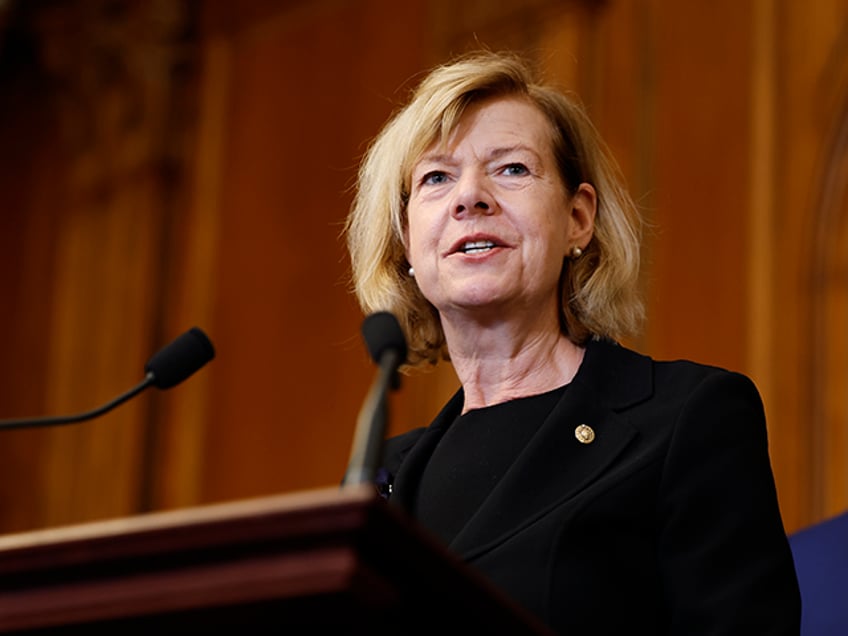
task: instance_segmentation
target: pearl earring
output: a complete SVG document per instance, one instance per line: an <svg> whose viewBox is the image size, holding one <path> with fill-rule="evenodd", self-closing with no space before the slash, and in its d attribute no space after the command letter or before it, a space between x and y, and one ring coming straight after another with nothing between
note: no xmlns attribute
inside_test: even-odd
<svg viewBox="0 0 848 636"><path fill-rule="evenodd" d="M408 270L408 274L410 277L414 277L415 276L415 272L413 267L411 265Z"/></svg>
<svg viewBox="0 0 848 636"><path fill-rule="evenodd" d="M583 250L578 246L575 246L571 248L570 253L572 260L576 260L580 258L583 254Z"/></svg>

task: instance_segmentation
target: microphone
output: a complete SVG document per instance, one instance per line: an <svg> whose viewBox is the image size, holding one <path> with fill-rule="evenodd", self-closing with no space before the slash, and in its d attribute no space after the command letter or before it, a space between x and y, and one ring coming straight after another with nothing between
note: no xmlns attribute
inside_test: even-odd
<svg viewBox="0 0 848 636"><path fill-rule="evenodd" d="M402 330L395 316L388 312L377 312L365 317L361 329L369 354L380 367L359 414L351 453L347 470L342 485L373 483L380 458L388 418L387 399L388 392L399 388L400 382L397 370L407 357L407 344Z"/></svg>
<svg viewBox="0 0 848 636"><path fill-rule="evenodd" d="M145 377L139 384L111 401L95 409L72 415L0 420L0 429L39 427L68 424L88 420L110 411L150 386L154 386L160 389L170 388L186 379L215 357L214 347L205 333L196 326L175 339L152 356L144 367Z"/></svg>
<svg viewBox="0 0 848 636"><path fill-rule="evenodd" d="M216 350L207 336L199 327L193 327L154 354L145 365L144 370L151 379L150 383L160 389L170 388L182 382L193 374L214 358Z"/></svg>

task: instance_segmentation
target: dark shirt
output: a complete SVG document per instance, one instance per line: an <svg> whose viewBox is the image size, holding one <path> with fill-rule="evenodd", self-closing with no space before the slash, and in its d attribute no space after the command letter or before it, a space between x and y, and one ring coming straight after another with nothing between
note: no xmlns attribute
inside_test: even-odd
<svg viewBox="0 0 848 636"><path fill-rule="evenodd" d="M564 393L566 386L542 394L518 399L470 411L457 417L437 445L423 473L415 502L414 515L420 523L448 544L462 528L507 471Z"/></svg>

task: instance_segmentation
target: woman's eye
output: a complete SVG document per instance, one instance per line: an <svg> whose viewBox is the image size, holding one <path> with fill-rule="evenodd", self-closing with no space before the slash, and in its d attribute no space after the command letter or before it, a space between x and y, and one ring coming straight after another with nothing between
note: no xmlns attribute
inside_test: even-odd
<svg viewBox="0 0 848 636"><path fill-rule="evenodd" d="M512 163L505 166L502 171L504 175L513 176L522 176L528 174L528 168L524 164L518 163Z"/></svg>
<svg viewBox="0 0 848 636"><path fill-rule="evenodd" d="M447 178L445 172L441 171L430 171L424 175L421 179L421 185L436 185L441 184L445 182Z"/></svg>

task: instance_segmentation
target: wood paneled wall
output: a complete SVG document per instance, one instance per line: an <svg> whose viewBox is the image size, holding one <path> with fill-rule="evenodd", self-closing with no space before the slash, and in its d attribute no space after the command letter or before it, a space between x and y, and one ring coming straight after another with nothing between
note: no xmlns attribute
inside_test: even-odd
<svg viewBox="0 0 848 636"><path fill-rule="evenodd" d="M518 49L537 61L551 79L580 95L617 157L647 220L643 285L650 316L644 335L629 344L658 357L688 357L746 372L755 379L767 404L773 460L787 529L793 530L848 507L848 339L845 335L848 299L848 9L840 0L823 0L803 9L790 0L679 2L672 0L527 0L518 3L366 0L254 0L235 2L84 2L7 2L0 21L0 293L5 311L0 312L0 417L81 411L105 401L139 381L148 354L192 325L204 327L219 351L214 362L170 393L149 392L97 421L51 430L5 431L0 451L0 531L19 530L339 483L346 464L356 416L374 371L359 337L361 315L347 288L347 261L340 233L360 157L368 142L427 67L476 46ZM457 384L451 369L406 376L392 401L391 433L427 423Z"/></svg>

